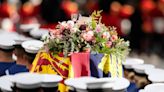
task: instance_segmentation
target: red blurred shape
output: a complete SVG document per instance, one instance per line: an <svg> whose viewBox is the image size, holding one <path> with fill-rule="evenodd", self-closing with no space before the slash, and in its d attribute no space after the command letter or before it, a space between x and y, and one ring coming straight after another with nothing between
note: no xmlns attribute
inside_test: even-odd
<svg viewBox="0 0 164 92"><path fill-rule="evenodd" d="M71 14L76 13L78 13L78 5L76 3L69 0L66 0L62 2L61 6L62 8L66 13L68 17L71 17Z"/></svg>
<svg viewBox="0 0 164 92"><path fill-rule="evenodd" d="M156 7L154 1L150 0L142 0L141 4L141 8L143 12L150 12L151 11Z"/></svg>
<svg viewBox="0 0 164 92"><path fill-rule="evenodd" d="M57 23L53 23L55 24L45 24L41 25L41 27L39 28L41 28L54 29L56 27Z"/></svg>

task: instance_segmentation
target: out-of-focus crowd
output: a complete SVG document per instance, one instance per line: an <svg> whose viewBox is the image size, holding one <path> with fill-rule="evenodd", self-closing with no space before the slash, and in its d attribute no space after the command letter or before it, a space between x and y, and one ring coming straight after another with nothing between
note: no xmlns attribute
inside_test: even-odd
<svg viewBox="0 0 164 92"><path fill-rule="evenodd" d="M19 29L19 25L22 24L37 23L41 24L41 27L45 28L54 28L56 24L60 21L68 20L71 19L71 14L75 13L79 13L86 16L90 15L94 10L103 10L102 15L102 21L105 25L109 26L113 26L117 27L117 30L120 36L126 38L124 39L130 40L131 45L130 43L131 48L133 51L150 53L154 52L162 56L163 56L164 46L164 0L0 0L0 28L4 30L21 32Z"/></svg>

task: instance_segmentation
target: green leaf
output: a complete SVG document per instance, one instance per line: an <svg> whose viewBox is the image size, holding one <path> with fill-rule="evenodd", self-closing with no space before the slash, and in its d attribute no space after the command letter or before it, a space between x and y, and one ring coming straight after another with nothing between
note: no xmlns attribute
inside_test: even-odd
<svg viewBox="0 0 164 92"><path fill-rule="evenodd" d="M92 25L93 31L96 27L96 23L97 25L96 21L92 21Z"/></svg>

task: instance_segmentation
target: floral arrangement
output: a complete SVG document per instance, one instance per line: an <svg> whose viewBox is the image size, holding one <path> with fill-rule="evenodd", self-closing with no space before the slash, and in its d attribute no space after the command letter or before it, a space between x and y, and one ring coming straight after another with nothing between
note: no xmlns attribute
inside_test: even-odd
<svg viewBox="0 0 164 92"><path fill-rule="evenodd" d="M49 34L44 40L45 45L44 48L48 51L55 53L53 54L61 53L61 52L66 56L68 56L72 54L73 53L84 52L98 53L111 54L115 54L123 58L128 54L129 50L129 43L128 41L124 41L124 39L118 37L118 35L115 27L107 27L102 23L101 22L101 14L100 16L101 11L94 11L90 17L77 17L77 16L68 21L59 22L55 29L51 29Z"/></svg>

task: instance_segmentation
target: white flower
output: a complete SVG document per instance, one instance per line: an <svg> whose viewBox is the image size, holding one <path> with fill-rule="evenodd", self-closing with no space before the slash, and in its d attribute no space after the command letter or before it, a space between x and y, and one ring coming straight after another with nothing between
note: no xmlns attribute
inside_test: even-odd
<svg viewBox="0 0 164 92"><path fill-rule="evenodd" d="M67 25L66 21L64 21L59 23L63 26Z"/></svg>
<svg viewBox="0 0 164 92"><path fill-rule="evenodd" d="M78 29L79 28L73 28L69 30L72 32L70 33L76 33Z"/></svg>
<svg viewBox="0 0 164 92"><path fill-rule="evenodd" d="M78 26L79 25L86 24L86 23L90 23L92 21L91 17L85 17L83 16L78 18L80 19L77 21Z"/></svg>
<svg viewBox="0 0 164 92"><path fill-rule="evenodd" d="M67 25L66 21L64 21L60 23L61 27L63 28L67 28L68 25Z"/></svg>
<svg viewBox="0 0 164 92"><path fill-rule="evenodd" d="M104 32L102 35L103 38L105 38L109 39L110 37L110 33L108 32Z"/></svg>
<svg viewBox="0 0 164 92"><path fill-rule="evenodd" d="M74 22L70 20L66 22L68 23L67 24L69 27L70 28L74 27Z"/></svg>

